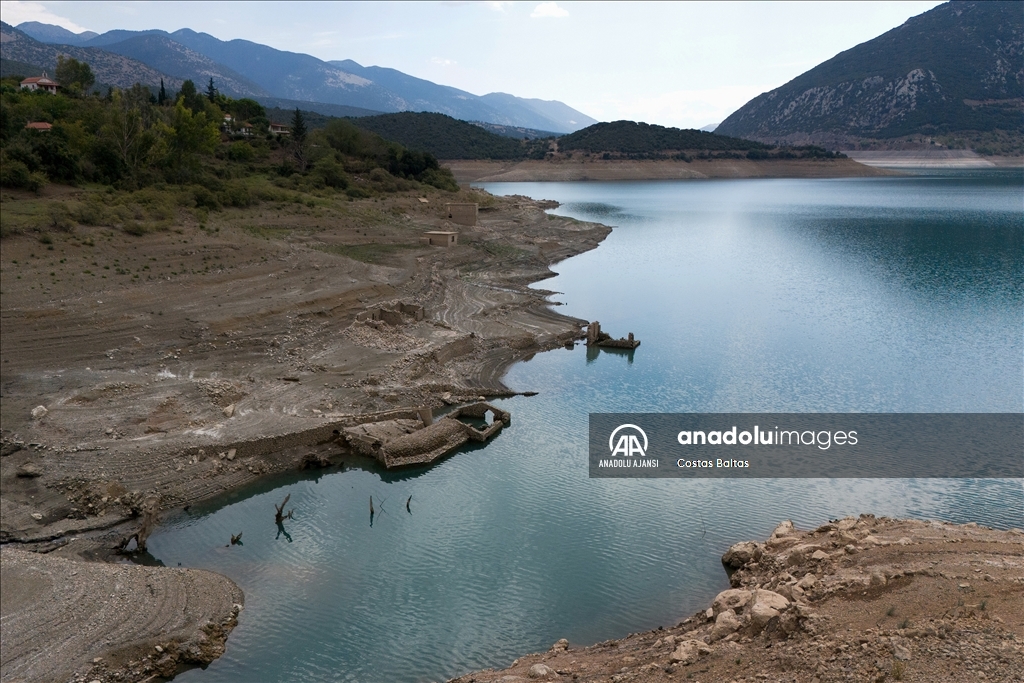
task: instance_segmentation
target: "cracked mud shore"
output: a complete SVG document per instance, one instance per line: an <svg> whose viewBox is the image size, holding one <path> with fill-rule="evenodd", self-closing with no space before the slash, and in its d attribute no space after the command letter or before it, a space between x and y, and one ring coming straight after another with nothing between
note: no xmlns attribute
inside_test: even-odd
<svg viewBox="0 0 1024 683"><path fill-rule="evenodd" d="M203 571L83 564L81 560L118 560L111 548L138 527L143 500L158 497L162 510L186 507L275 472L329 465L349 456L335 429L359 421L512 393L500 380L509 365L542 350L574 343L586 322L555 314L545 291L527 287L552 275L549 265L597 246L611 228L544 213L557 204L463 190L459 196L434 194L225 210L201 225L185 217L173 231L134 236L113 229L84 227L53 235L47 246L35 234L4 237L2 253L2 432L0 541L4 542L3 680L49 680L88 675L89 681L171 673L177 665L210 662L223 648L195 644L228 636L241 595L229 580ZM52 596L55 606L74 592L150 606L144 586L188 606L205 592L222 599L204 602L213 612L185 609L174 623L141 617L125 622L115 604L91 614L89 646L68 644L57 659L45 654L68 624L12 616L25 605L7 602L8 584ZM447 200L481 203L477 226L451 226L443 205ZM425 230L457 229L460 243L448 249L419 242ZM373 319L373 310L403 308L412 312L386 321ZM6 195L5 209L32 196ZM69 188L53 199L74 201L77 191Z"/></svg>

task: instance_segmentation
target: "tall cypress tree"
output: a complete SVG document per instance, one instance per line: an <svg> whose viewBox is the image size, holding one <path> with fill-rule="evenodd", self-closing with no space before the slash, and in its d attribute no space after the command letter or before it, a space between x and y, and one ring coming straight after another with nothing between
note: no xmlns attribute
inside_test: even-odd
<svg viewBox="0 0 1024 683"><path fill-rule="evenodd" d="M305 140L307 133L307 128L303 117L300 110L296 107L293 117L291 134L293 139L294 140L301 145Z"/></svg>
<svg viewBox="0 0 1024 683"><path fill-rule="evenodd" d="M215 102L218 93L215 87L214 81L212 77L210 77L206 93L208 98L211 103Z"/></svg>
<svg viewBox="0 0 1024 683"><path fill-rule="evenodd" d="M166 103L167 96L163 79L161 77L160 84L160 88L158 96L158 103L161 107Z"/></svg>

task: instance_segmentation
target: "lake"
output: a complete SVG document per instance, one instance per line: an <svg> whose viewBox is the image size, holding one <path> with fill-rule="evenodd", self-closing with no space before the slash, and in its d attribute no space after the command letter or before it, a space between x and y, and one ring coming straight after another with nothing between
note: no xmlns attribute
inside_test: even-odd
<svg viewBox="0 0 1024 683"><path fill-rule="evenodd" d="M540 394L500 401L513 415L511 426L485 447L463 450L432 468L391 474L367 463L338 471L277 477L169 520L148 542L152 554L164 563L216 570L234 579L246 593L246 607L221 659L180 676L181 681L433 681L485 667L503 667L525 653L546 649L561 637L579 646L678 622L729 585L718 558L735 541L763 538L784 518L806 527L849 514L933 518L1003 527L1024 526L1024 491L1019 480L725 479L683 480L590 480L587 465L588 412L1021 412L1024 408L1024 175L1015 170L864 179L688 181L484 184L489 192L558 200L556 213L616 227L601 247L554 266L559 275L536 285L555 292L560 312L601 323L616 338L632 331L643 344L631 355L573 349L546 352L509 370L507 385ZM296 513L282 536L273 522L273 505L289 494ZM372 523L367 510L370 495L385 502ZM231 534L244 531L244 546L224 548Z"/></svg>

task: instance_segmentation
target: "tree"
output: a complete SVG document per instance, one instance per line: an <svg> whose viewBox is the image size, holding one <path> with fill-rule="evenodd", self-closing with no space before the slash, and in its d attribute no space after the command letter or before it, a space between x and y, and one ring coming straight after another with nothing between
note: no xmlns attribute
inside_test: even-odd
<svg viewBox="0 0 1024 683"><path fill-rule="evenodd" d="M293 140L299 143L304 143L308 132L304 118L300 110L296 107L293 117L291 134Z"/></svg>
<svg viewBox="0 0 1024 683"><path fill-rule="evenodd" d="M164 126L164 146L165 158L171 179L177 182L188 182L199 173L199 155L213 153L220 139L217 123L207 120L205 112L194 113L186 107L183 97L176 103L172 127Z"/></svg>
<svg viewBox="0 0 1024 683"><path fill-rule="evenodd" d="M194 112L203 112L205 108L203 97L199 94L193 81L189 80L185 80L182 85L181 89L176 100L184 100L184 106Z"/></svg>
<svg viewBox="0 0 1024 683"><path fill-rule="evenodd" d="M291 131L293 150L293 155L299 167L299 171L305 173L307 162L306 145L307 129L304 118L300 110L296 107L293 117Z"/></svg>
<svg viewBox="0 0 1024 683"><path fill-rule="evenodd" d="M115 91L112 95L112 102L107 114L107 120L101 131L101 138L110 146L122 167L122 171L128 178L135 180L145 164L154 142L154 135L148 131L149 104L145 95L149 90L137 84L129 91Z"/></svg>
<svg viewBox="0 0 1024 683"><path fill-rule="evenodd" d="M160 88L158 98L158 105L163 106L167 100L167 96L164 83L163 78L161 78L160 83Z"/></svg>
<svg viewBox="0 0 1024 683"><path fill-rule="evenodd" d="M210 77L206 92L207 97L211 103L215 103L216 99L217 99L218 91L215 86L214 81L212 77Z"/></svg>
<svg viewBox="0 0 1024 683"><path fill-rule="evenodd" d="M56 80L69 94L76 95L86 94L95 82L95 77L88 63L80 62L76 59L59 55L57 61L57 67L55 73Z"/></svg>

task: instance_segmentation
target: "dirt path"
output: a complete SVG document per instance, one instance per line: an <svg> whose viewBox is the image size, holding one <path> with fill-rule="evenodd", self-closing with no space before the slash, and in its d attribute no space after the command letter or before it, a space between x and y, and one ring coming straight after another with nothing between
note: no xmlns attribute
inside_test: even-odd
<svg viewBox="0 0 1024 683"><path fill-rule="evenodd" d="M631 681L773 682L910 681L921 682L1024 681L1024 531L997 531L977 526L879 518L864 515L827 524L813 531L796 531L789 522L782 523L765 543L742 542L734 546L723 556L733 588L720 594L708 608L673 626L583 647L560 640L549 652L522 657L505 670L480 671L455 680L459 683L512 683L536 680L625 683Z"/></svg>

